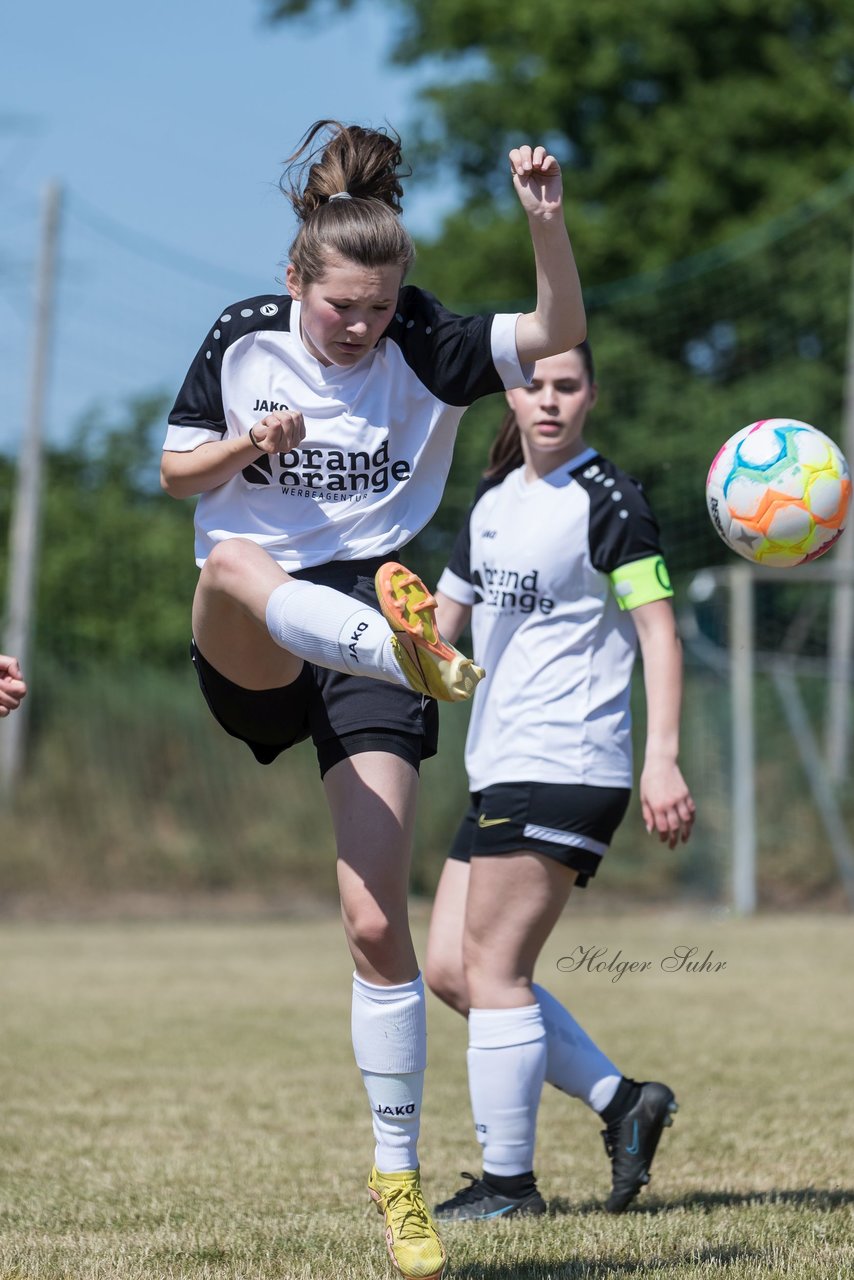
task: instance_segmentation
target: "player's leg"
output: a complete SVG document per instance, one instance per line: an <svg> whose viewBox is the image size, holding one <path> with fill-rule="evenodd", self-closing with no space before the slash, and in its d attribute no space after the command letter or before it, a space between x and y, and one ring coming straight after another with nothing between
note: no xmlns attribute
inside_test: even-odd
<svg viewBox="0 0 854 1280"><path fill-rule="evenodd" d="M468 815L462 824L451 852L443 868L432 905L424 972L425 979L431 991L440 999L465 1017L468 1015L469 1003L463 960L463 941L470 867L467 857L469 850L463 846L470 845L469 827L474 824Z"/></svg>
<svg viewBox="0 0 854 1280"><path fill-rule="evenodd" d="M539 1003L547 1034L547 1082L584 1102L604 1122L603 1137L611 1164L612 1186L605 1207L611 1212L621 1212L649 1180L649 1170L664 1128L670 1125L677 1107L672 1090L664 1083L627 1078L552 994L536 984L532 987ZM531 790L530 815L543 841L539 847L578 869L577 883L582 889L596 872L625 813L629 797L628 789L579 785L556 787L538 785Z"/></svg>
<svg viewBox="0 0 854 1280"><path fill-rule="evenodd" d="M365 751L340 761L325 773L323 781L331 811L338 858L338 877L344 926L358 976L369 982L388 985L412 981L419 972L408 921L408 890L415 811L419 780L417 771L404 758L382 751Z"/></svg>
<svg viewBox="0 0 854 1280"><path fill-rule="evenodd" d="M249 540L236 538L217 543L202 568L193 605L193 631L196 644L209 663L227 678L249 689L261 689L287 683L298 675L304 660L345 673L366 675L408 685L393 650L393 633L379 610L331 587L290 576L265 550ZM279 678L283 671L290 674L285 680Z"/></svg>
<svg viewBox="0 0 854 1280"><path fill-rule="evenodd" d="M531 987L539 1006L546 1034L546 1059L545 1082L582 1101L595 1113L617 1127L617 1132L602 1130L614 1165L615 1185L607 1203L611 1212L619 1212L637 1191L648 1164L639 1173L638 1162L642 1147L648 1147L648 1131L660 1128L656 1114L663 1096L666 1107L673 1099L669 1090L660 1096L661 1087L651 1082L638 1086L624 1076L562 1004L546 989L534 982ZM463 943L470 864L449 857L442 872L432 909L424 976L432 992L466 1018L470 1000L463 962ZM483 1191L474 1184L466 1189L463 1204L455 1206L458 1216L461 1209L471 1214L481 1212ZM632 1109L640 1104L642 1141L620 1143L619 1131L627 1126L632 1136L634 1132ZM662 1124L670 1123L670 1106Z"/></svg>
<svg viewBox="0 0 854 1280"><path fill-rule="evenodd" d="M663 1129L671 1124L677 1103L669 1087L658 1082L638 1082L625 1076L592 1039L571 1014L551 993L535 982L532 989L537 998L546 1030L547 1042L546 1082L585 1103L606 1124L602 1132L612 1169L612 1187L605 1206L609 1212L621 1212L649 1180L649 1169Z"/></svg>
<svg viewBox="0 0 854 1280"><path fill-rule="evenodd" d="M206 660L220 675L244 689L255 690L272 689L290 684L299 676L304 659L274 643L265 622L266 601L274 590L290 579L264 550L243 539L231 539L216 545L201 570L193 601L192 624L195 644Z"/></svg>
<svg viewBox="0 0 854 1280"><path fill-rule="evenodd" d="M545 1204L537 1188L533 1168L536 1120L547 1061L546 1031L532 984L535 963L570 894L575 871L537 853L521 851L492 856L472 856L468 887L463 948L465 978L470 1001L468 1063L469 1085L476 1133L483 1150L483 1175L436 1208L439 1218L472 1219L545 1212Z"/></svg>
<svg viewBox="0 0 854 1280"><path fill-rule="evenodd" d="M672 1090L657 1082L639 1082L625 1076L575 1020L569 1011L547 991L536 985L532 988L537 996L547 1033L547 1082L580 1099L604 1121L603 1137L611 1163L612 1187L605 1207L612 1212L621 1212L649 1179L649 1171L663 1128L671 1124L676 1105ZM539 851L576 868L576 886L583 888L598 870L627 807L630 793L627 788L573 784L560 786L534 784L525 799L528 828L536 827ZM513 799L498 792L502 805Z"/></svg>
<svg viewBox="0 0 854 1280"><path fill-rule="evenodd" d="M323 776L338 848L338 876L344 926L354 963L352 1026L354 1052L371 1104L376 1156L369 1183L370 1193L385 1220L388 1250L397 1268L404 1277L438 1277L444 1269L446 1255L422 1196L417 1152L426 1057L426 1016L423 984L409 930L407 896L418 779L416 769L404 759L386 752L366 751L338 762Z"/></svg>
<svg viewBox="0 0 854 1280"><path fill-rule="evenodd" d="M267 688L272 668L279 673L282 663L267 649L269 640L289 655L290 680L297 677L300 659L344 673L364 676L399 684L444 700L456 701L470 697L481 673L469 660L442 642L431 623L435 604L418 578L404 570L398 574L419 585L419 608L401 605L391 588L380 592L379 609L325 585L287 574L264 549L247 539L233 538L216 544L202 569L194 602L193 619L195 642L208 661L223 675L241 684L245 663L259 660L263 674L255 674L249 688ZM380 610L397 606L404 620L391 626ZM397 634L407 623L425 634Z"/></svg>

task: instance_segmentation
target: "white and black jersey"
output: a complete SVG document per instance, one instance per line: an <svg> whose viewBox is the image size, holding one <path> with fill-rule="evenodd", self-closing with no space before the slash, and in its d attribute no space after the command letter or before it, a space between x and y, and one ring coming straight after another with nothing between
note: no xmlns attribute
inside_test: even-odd
<svg viewBox="0 0 854 1280"><path fill-rule="evenodd" d="M532 371L520 365L515 342L516 315L456 317L423 290L408 286L401 290L395 317L374 349L351 367L325 366L310 354L300 338L300 302L281 295L255 297L229 307L216 321L190 368L169 419L165 450L183 452L208 442L242 436L270 410L300 411L307 433L299 447L278 455L261 455L230 480L199 498L196 513L196 559L201 565L216 542L239 535L258 543L288 571L334 561L385 556L407 543L433 516L445 486L458 424L466 407L481 396L523 385Z"/></svg>
<svg viewBox="0 0 854 1280"><path fill-rule="evenodd" d="M630 685L637 640L628 609L672 594L660 547L658 526L638 482L589 448L542 479L527 483L521 466L499 483L482 485L438 585L442 593L471 607L475 659L488 673L475 692L466 749L470 789L475 793L497 784L518 781L620 787L631 786Z"/></svg>

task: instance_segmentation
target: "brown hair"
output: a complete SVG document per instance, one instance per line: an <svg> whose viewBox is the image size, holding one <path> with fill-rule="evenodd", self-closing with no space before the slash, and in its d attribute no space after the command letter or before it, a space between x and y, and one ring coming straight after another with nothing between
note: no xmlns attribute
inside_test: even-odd
<svg viewBox="0 0 854 1280"><path fill-rule="evenodd" d="M508 409L490 449L484 476L491 479L502 479L524 463L524 458L517 419L512 409ZM578 352L582 359L588 380L591 385L595 382L595 370L592 351L589 344L586 340L573 349Z"/></svg>
<svg viewBox="0 0 854 1280"><path fill-rule="evenodd" d="M414 245L401 221L402 177L408 176L410 170L402 170L401 140L395 132L343 125L333 120L321 120L312 125L304 136L296 152L285 161L286 168L279 185L291 203L301 225L288 253L303 287L324 277L330 252L365 267L397 265L404 276L415 257ZM350 198L330 199L345 192Z"/></svg>

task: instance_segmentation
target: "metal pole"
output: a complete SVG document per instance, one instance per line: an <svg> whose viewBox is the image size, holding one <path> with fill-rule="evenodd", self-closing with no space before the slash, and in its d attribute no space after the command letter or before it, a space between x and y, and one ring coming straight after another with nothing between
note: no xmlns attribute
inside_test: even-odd
<svg viewBox="0 0 854 1280"><path fill-rule="evenodd" d="M52 182L44 192L43 220L36 289L36 308L28 419L19 453L15 502L10 535L9 575L7 602L7 625L4 640L5 651L18 658L25 678L30 676L30 655L37 571L41 491L43 419L53 307L56 253L60 221L61 187ZM24 751L27 701L20 709L3 721L0 733L0 786L4 792L11 793L21 772Z"/></svg>
<svg viewBox="0 0 854 1280"><path fill-rule="evenodd" d="M748 565L735 565L729 568L730 606L729 647L730 653L732 781L732 892L734 909L741 914L754 914L757 903L756 880L756 788L755 783L753 578Z"/></svg>
<svg viewBox="0 0 854 1280"><path fill-rule="evenodd" d="M828 699L825 728L825 751L829 774L834 783L839 784L847 780L851 738L851 659L854 646L854 530L850 529L841 538L833 554L836 564L848 570L848 580L838 583L833 594L828 657ZM852 249L848 317L847 365L845 380L845 404L842 437L843 449L850 466L854 466L854 243ZM848 515L849 524L854 524L854 505Z"/></svg>
<svg viewBox="0 0 854 1280"><path fill-rule="evenodd" d="M825 829L850 906L854 911L854 851L835 792L831 786L821 762L807 712L802 701L791 662L777 663L773 676L791 735L812 791L816 812Z"/></svg>

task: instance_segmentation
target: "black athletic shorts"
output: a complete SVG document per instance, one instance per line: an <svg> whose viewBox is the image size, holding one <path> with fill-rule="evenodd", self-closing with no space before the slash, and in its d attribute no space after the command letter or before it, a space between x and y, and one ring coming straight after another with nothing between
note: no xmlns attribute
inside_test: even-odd
<svg viewBox="0 0 854 1280"><path fill-rule="evenodd" d="M407 688L382 681L337 672L306 662L297 680L284 687L258 691L244 689L217 672L193 643L191 654L203 694L214 717L229 734L247 743L260 764L270 764L280 753L310 737L314 742L322 776L341 759L366 751L382 750L405 759L417 770L421 761L435 755L438 747L438 710L436 702ZM363 561L336 562L296 572L291 576L328 585L376 608L374 575L386 558Z"/></svg>
<svg viewBox="0 0 854 1280"><path fill-rule="evenodd" d="M595 874L616 830L625 814L631 793L629 788L601 787L587 785L523 782L492 785L471 796L471 805L460 825L448 856L452 859L468 862L473 857L532 851L549 857L578 872L575 884L581 888Z"/></svg>

